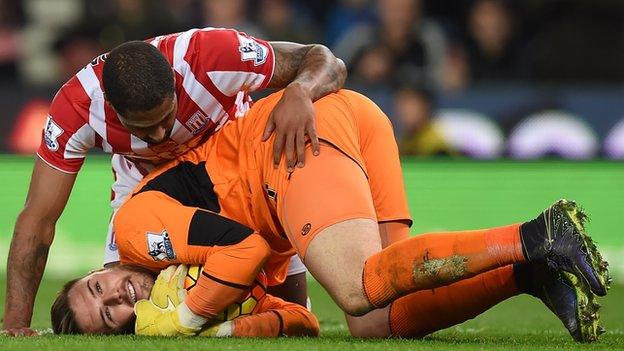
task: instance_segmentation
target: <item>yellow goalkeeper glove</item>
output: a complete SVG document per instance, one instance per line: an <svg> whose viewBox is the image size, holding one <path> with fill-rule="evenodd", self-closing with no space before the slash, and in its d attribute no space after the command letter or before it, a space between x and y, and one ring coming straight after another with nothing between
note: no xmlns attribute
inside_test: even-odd
<svg viewBox="0 0 624 351"><path fill-rule="evenodd" d="M184 280L188 270L188 267L184 265L171 266L161 271L152 289L150 296L150 300L140 300L135 305L136 322L135 323L135 331L136 335L170 336L187 335L185 336L195 335L207 321L207 319L192 312L184 302L187 293L184 287Z"/></svg>
<svg viewBox="0 0 624 351"><path fill-rule="evenodd" d="M186 313L192 313L188 308L185 303L181 303L177 308L173 308L172 304L170 308L165 309L161 308L148 300L140 300L135 305L135 312L136 316L135 331L136 335L163 336L190 336L194 335L201 330L201 326L188 325L184 325L181 321L180 315Z"/></svg>
<svg viewBox="0 0 624 351"><path fill-rule="evenodd" d="M168 307L170 301L175 308L186 299L187 293L186 289L184 287L184 281L188 271L188 266L181 264L176 266L174 265L168 267L160 272L151 290L150 299L155 305L164 309Z"/></svg>

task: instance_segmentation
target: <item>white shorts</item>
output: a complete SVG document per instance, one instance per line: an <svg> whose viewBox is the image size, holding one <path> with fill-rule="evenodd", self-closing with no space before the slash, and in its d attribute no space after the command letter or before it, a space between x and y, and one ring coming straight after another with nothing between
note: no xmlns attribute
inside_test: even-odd
<svg viewBox="0 0 624 351"><path fill-rule="evenodd" d="M143 176L131 162L119 155L113 153L112 160L112 166L115 177L115 181L112 187L113 197L111 204L113 213L110 220L108 228L106 243L104 251L104 265L117 262L119 261L119 255L114 235L113 218L118 208L123 204L127 197L133 190L141 180ZM302 273L307 271L306 267L296 254L291 259L288 271L288 275L293 275Z"/></svg>
<svg viewBox="0 0 624 351"><path fill-rule="evenodd" d="M121 155L113 154L111 162L115 180L112 186L112 198L111 203L112 213L108 228L106 243L104 253L104 265L120 261L117 246L115 242L113 223L114 216L119 207L123 204L127 197L144 177L134 165Z"/></svg>

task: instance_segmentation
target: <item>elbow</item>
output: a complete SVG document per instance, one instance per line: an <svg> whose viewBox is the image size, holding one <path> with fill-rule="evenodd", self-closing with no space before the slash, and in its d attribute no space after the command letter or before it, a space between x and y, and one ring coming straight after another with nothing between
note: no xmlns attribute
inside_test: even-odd
<svg viewBox="0 0 624 351"><path fill-rule="evenodd" d="M47 258L50 247L54 238L54 223L36 222L23 220L24 217L20 216L16 224L8 255L7 266L9 272L23 271L26 270L31 273L38 270L43 271L42 262L44 267Z"/></svg>
<svg viewBox="0 0 624 351"><path fill-rule="evenodd" d="M314 44L312 48L321 52L326 56L338 86L338 89L342 88L346 80L347 74L347 69L345 64L343 60L335 56L333 52L329 48L324 45L320 44Z"/></svg>
<svg viewBox="0 0 624 351"><path fill-rule="evenodd" d="M34 213L27 206L19 215L16 221L14 229L14 233L12 242L12 246L16 246L27 245L32 247L34 242L39 247L43 246L48 247L52 244L54 237L54 230L56 222L56 218L50 218Z"/></svg>
<svg viewBox="0 0 624 351"><path fill-rule="evenodd" d="M324 51L331 62L331 66L338 85L338 89L342 88L346 80L347 74L347 69L345 64L343 60L335 56L333 52L327 47L323 45L317 44L320 48Z"/></svg>
<svg viewBox="0 0 624 351"><path fill-rule="evenodd" d="M335 57L336 64L336 69L339 75L339 86L341 89L344 85L346 81L347 75L347 69L345 64L343 60L339 58Z"/></svg>

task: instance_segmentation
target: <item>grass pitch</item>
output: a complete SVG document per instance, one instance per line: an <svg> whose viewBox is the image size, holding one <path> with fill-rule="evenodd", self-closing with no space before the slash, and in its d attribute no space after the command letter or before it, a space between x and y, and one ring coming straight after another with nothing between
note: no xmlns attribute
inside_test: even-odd
<svg viewBox="0 0 624 351"><path fill-rule="evenodd" d="M558 320L536 299L526 296L519 296L503 302L473 320L437 333L420 340L362 340L349 337L344 317L318 284L311 282L310 287L313 309L321 323L321 338L241 339L175 338L171 339L129 336L57 336L49 334L33 338L11 338L0 336L0 350L6 351L49 350L83 350L96 351L161 350L165 351L180 350L269 350L273 351L312 350L450 350L462 351L470 350L621 350L624 343L624 287L615 285L607 297L600 300L603 305L603 322L608 330L596 344L579 344L574 342ZM55 293L64 282L59 280L45 280L38 297L33 326L43 330L49 327L48 309Z"/></svg>
<svg viewBox="0 0 624 351"><path fill-rule="evenodd" d="M624 164L606 161L573 163L560 161L532 162L485 162L442 160L404 160L404 172L407 192L414 221L413 234L442 230L456 230L495 226L529 219L560 197L574 199L584 206L592 217L589 231L609 260L616 279L613 287L606 298L601 299L603 323L607 329L600 342L588 345L575 343L561 324L539 301L527 296L520 296L504 302L475 319L419 340L362 340L350 338L342 315L318 284L311 282L310 291L314 310L321 322L321 338L313 339L284 338L275 340L252 340L191 338L183 339L146 338L129 336L99 337L46 335L34 338L8 338L0 335L0 350L65 350L151 350L338 350L510 350L622 350L624 346L624 288L621 284L624 271L624 236L622 232L622 205L624 198ZM79 176L70 201L57 226L56 238L49 258L48 269L37 299L32 327L42 330L49 329L49 308L53 298L63 282L100 265L104 236L110 212L108 205L111 177L108 157L90 157ZM15 219L23 205L32 168L32 157L0 156L0 183L7 185L0 189L0 301L4 301L5 285L3 269Z"/></svg>

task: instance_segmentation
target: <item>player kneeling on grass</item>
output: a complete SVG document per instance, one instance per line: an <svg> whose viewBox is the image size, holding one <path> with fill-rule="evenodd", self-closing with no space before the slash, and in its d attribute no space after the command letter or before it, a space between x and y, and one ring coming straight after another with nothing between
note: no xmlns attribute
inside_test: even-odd
<svg viewBox="0 0 624 351"><path fill-rule="evenodd" d="M92 272L84 277L73 280L65 284L52 306L51 313L53 331L58 334L130 334L135 332L135 309L138 315L145 317L179 306L186 298L187 292L193 289L202 273L202 266L173 265L161 271L157 278L154 272L142 267L133 265L122 265ZM265 273L261 271L250 288L245 290L238 300L229 306L219 315L204 325L196 335L214 337L267 337L290 336L317 336L319 332L319 325L315 316L305 308L297 304L288 302L266 293L267 280Z"/></svg>

